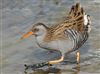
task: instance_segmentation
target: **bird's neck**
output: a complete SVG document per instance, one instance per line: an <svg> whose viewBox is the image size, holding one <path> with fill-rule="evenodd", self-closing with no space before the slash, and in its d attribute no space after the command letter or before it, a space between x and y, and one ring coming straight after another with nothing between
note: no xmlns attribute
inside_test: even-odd
<svg viewBox="0 0 100 74"><path fill-rule="evenodd" d="M45 33L41 35L36 37L36 40L38 44L44 43L44 39L46 35L46 33Z"/></svg>

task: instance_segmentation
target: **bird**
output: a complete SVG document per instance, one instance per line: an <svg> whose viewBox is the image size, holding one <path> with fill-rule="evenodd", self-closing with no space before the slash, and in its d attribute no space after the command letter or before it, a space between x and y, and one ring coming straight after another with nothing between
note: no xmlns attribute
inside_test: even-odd
<svg viewBox="0 0 100 74"><path fill-rule="evenodd" d="M87 15L84 10L83 7L81 7L80 3L75 3L77 4L72 5L71 9L66 18L64 21L58 24L51 26L47 26L46 24L42 23L39 22L39 23L34 24L30 30L19 39L19 41L20 41L30 36L31 35L33 35L35 38L37 45L41 48L45 49L49 51L49 50L58 51L61 53L61 57L60 58L56 60L52 60L45 63L51 65L60 63L60 62L64 61L65 52L66 53L68 54L72 52L77 51L76 54L76 60L79 65L80 61L80 53L79 48L81 48L81 47L87 40L89 36L89 34L91 30L91 22L90 15Z"/></svg>

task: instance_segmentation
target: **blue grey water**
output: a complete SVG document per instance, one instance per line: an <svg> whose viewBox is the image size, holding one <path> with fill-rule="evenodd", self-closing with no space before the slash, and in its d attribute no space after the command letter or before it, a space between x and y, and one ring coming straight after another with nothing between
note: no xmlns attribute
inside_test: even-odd
<svg viewBox="0 0 100 74"><path fill-rule="evenodd" d="M0 16L1 23L0 26L0 38L2 38L1 41L1 56L0 54L1 60L0 60L2 63L0 64L1 66L1 74L24 74L24 64L32 64L39 63L41 62L59 58L59 54L57 52L47 53L49 52L45 50L38 47L33 36L31 36L28 38L18 43L15 42L25 33L29 30L30 30L33 24L39 22L45 23L46 24L50 26L61 22L64 20L67 15L69 11L71 6L77 2L80 2L81 4L84 8L86 12L87 13L91 16L92 24L91 23L92 29L89 39L88 40L82 48L80 48L81 56L81 67L79 72L76 71L71 68L76 65L74 64L69 64L65 65L57 64L59 65L54 65L59 71L56 72L58 73L51 73L54 74L100 74L100 0L2 0L2 1L0 0L0 12L2 12L2 14ZM45 70L38 70L34 72L32 71L28 71L31 72L27 74L51 74L47 71L46 66ZM67 61L68 59L72 61L76 59L73 59L74 55L73 54L66 57Z"/></svg>

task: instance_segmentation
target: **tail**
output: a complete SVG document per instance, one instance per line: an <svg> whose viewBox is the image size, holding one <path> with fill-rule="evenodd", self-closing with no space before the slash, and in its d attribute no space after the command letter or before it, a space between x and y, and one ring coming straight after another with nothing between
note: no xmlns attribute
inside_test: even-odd
<svg viewBox="0 0 100 74"><path fill-rule="evenodd" d="M80 6L80 3L76 3L76 5L73 5L70 12L69 13L69 17L70 17L76 21L77 23L81 24L81 29L83 27L85 31L86 29L88 33L89 32L91 31L91 25L90 27L91 23L90 16L85 13L83 9L84 8ZM80 28L80 27L79 26L79 28Z"/></svg>

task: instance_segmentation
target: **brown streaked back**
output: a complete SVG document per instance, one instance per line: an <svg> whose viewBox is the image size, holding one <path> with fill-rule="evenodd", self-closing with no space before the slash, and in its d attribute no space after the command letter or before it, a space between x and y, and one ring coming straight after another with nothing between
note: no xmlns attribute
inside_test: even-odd
<svg viewBox="0 0 100 74"><path fill-rule="evenodd" d="M47 37L46 35L47 40L60 39L58 38L63 39L65 37L63 32L67 29L73 29L81 32L85 30L84 27L85 26L84 23L84 15L85 13L83 9L80 5L80 3L75 3L77 4L72 6L67 18L67 20L66 20L62 23L52 26L50 28L48 31Z"/></svg>

